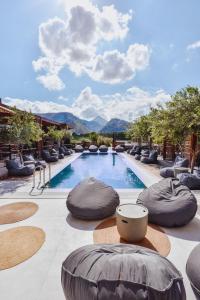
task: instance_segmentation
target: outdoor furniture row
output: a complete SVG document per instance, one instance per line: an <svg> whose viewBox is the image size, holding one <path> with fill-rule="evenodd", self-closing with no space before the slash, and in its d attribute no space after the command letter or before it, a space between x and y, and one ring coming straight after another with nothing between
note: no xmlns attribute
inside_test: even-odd
<svg viewBox="0 0 200 300"><path fill-rule="evenodd" d="M42 159L44 160L39 160L34 158L32 154L26 154L22 156L22 159L18 158L7 160L5 162L6 167L8 171L8 175L11 176L29 176L33 174L35 170L39 170L42 168L46 168L46 163L55 162L57 162L59 158L60 159L64 158L64 156L72 154L72 150L67 149L65 146L61 146L58 151L53 148L51 150L47 150L43 149L41 153Z"/></svg>
<svg viewBox="0 0 200 300"><path fill-rule="evenodd" d="M108 147L106 145L102 145L98 148L96 145L90 145L88 149L89 151L89 152L93 153L97 153L98 149L99 151L99 152L103 153L107 153L108 151ZM80 153L84 151L84 149L82 145L76 145L74 150L75 150L76 153Z"/></svg>
<svg viewBox="0 0 200 300"><path fill-rule="evenodd" d="M157 160L158 154L157 150L151 150L151 151L147 149L145 150L141 150L140 154L134 154L134 156L136 160L140 160L142 163L147 164L157 164ZM133 155L132 153L131 155Z"/></svg>

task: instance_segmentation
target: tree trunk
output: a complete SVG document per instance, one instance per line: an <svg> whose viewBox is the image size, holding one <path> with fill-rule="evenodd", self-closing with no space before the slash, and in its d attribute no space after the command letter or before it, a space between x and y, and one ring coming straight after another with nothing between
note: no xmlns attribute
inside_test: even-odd
<svg viewBox="0 0 200 300"><path fill-rule="evenodd" d="M162 156L163 154L163 160L166 160L166 140L164 140L163 145L163 151Z"/></svg>
<svg viewBox="0 0 200 300"><path fill-rule="evenodd" d="M196 155L197 141L197 135L193 133L191 136L191 156L190 154L191 158L190 166L191 168L191 173L193 173L194 168L196 159Z"/></svg>

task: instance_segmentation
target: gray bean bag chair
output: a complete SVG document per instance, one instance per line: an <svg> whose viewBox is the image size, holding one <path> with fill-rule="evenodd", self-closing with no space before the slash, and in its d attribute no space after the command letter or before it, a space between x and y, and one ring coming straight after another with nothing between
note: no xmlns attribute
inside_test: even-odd
<svg viewBox="0 0 200 300"><path fill-rule="evenodd" d="M68 148L64 145L62 146L65 151L66 155L70 155L73 154L73 150Z"/></svg>
<svg viewBox="0 0 200 300"><path fill-rule="evenodd" d="M199 190L200 188L200 176L194 175L196 174L184 173L180 173L182 174L178 174L178 176L177 176L181 184L182 184L188 187L189 189L194 190Z"/></svg>
<svg viewBox="0 0 200 300"><path fill-rule="evenodd" d="M157 160L158 154L156 150L152 150L154 151L151 151L148 157L145 155L146 156L141 156L140 162L141 161L142 163L149 164L156 164L157 162Z"/></svg>
<svg viewBox="0 0 200 300"><path fill-rule="evenodd" d="M66 148L65 150L64 146L60 146L59 149L59 154L63 154L65 156L71 155L71 153L70 149L69 149Z"/></svg>
<svg viewBox="0 0 200 300"><path fill-rule="evenodd" d="M33 156L32 154L25 154L27 155L23 155L23 157L24 165L28 165L33 164L35 165L35 169L38 170L42 167L42 168L46 168L46 162L43 160L36 160Z"/></svg>
<svg viewBox="0 0 200 300"><path fill-rule="evenodd" d="M89 151L93 153L96 153L98 151L98 147L95 145L90 145L89 147Z"/></svg>
<svg viewBox="0 0 200 300"><path fill-rule="evenodd" d="M197 208L197 201L194 195L186 186L180 184L179 180L175 179L168 178L162 180L159 182L144 190L139 196L137 202L139 204L141 204L148 208L149 212L149 222L160 225L166 227L172 227L183 226L190 222L196 214Z"/></svg>
<svg viewBox="0 0 200 300"><path fill-rule="evenodd" d="M136 153L134 157L136 160L140 160L141 159L141 155L137 154Z"/></svg>
<svg viewBox="0 0 200 300"><path fill-rule="evenodd" d="M119 196L117 192L111 187L102 182L91 177L80 182L69 194L67 200L67 207L74 217L81 219L88 220L97 220L105 218L110 216L114 214L116 210L116 208L119 204Z"/></svg>
<svg viewBox="0 0 200 300"><path fill-rule="evenodd" d="M146 248L134 245L124 244L102 244L98 245L88 245L80 248L71 253L63 263L62 268L61 281L66 300L186 300L185 290L182 277L180 273L170 261L160 255L156 252Z"/></svg>
<svg viewBox="0 0 200 300"><path fill-rule="evenodd" d="M200 244L198 244L192 251L187 261L186 268L186 272L190 282L192 286L199 296L200 298Z"/></svg>
<svg viewBox="0 0 200 300"><path fill-rule="evenodd" d="M115 151L118 152L124 152L125 150L123 146L119 145L118 144L115 148Z"/></svg>
<svg viewBox="0 0 200 300"><path fill-rule="evenodd" d="M84 151L84 148L80 145L76 145L74 150L75 150L76 153L79 153Z"/></svg>
<svg viewBox="0 0 200 300"><path fill-rule="evenodd" d="M64 158L64 154L59 152L59 149L58 151L54 148L53 147L50 151L50 153L51 155L59 158L59 159L63 159Z"/></svg>
<svg viewBox="0 0 200 300"><path fill-rule="evenodd" d="M175 160L174 165L171 167L165 167L160 169L160 175L165 178L172 177L174 177L174 167L186 167L186 169L189 165L189 160L185 158L183 158L179 156L177 156Z"/></svg>
<svg viewBox="0 0 200 300"><path fill-rule="evenodd" d="M141 146L135 145L129 152L129 154L134 156L134 155L138 154L139 156L141 154L142 148Z"/></svg>
<svg viewBox="0 0 200 300"><path fill-rule="evenodd" d="M106 145L102 145L99 147L99 151L102 153L107 153L108 151L108 147Z"/></svg>
<svg viewBox="0 0 200 300"><path fill-rule="evenodd" d="M24 165L18 160L16 159L12 159L14 160L6 160L6 167L8 171L8 175L11 176L29 176L33 174L35 169L35 165L34 164Z"/></svg>
<svg viewBox="0 0 200 300"><path fill-rule="evenodd" d="M56 155L50 154L49 150L42 150L41 155L44 160L49 163L50 162L54 162L58 161L58 155Z"/></svg>
<svg viewBox="0 0 200 300"><path fill-rule="evenodd" d="M149 157L150 151L147 149L145 149L141 151L141 155L145 157Z"/></svg>

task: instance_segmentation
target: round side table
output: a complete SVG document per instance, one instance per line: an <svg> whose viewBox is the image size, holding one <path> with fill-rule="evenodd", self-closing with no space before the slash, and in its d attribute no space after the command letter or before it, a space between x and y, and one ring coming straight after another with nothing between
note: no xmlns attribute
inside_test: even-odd
<svg viewBox="0 0 200 300"><path fill-rule="evenodd" d="M129 242L134 242L142 240L145 236L147 231L148 217L148 209L145 207L141 205L135 204L123 204L119 206L118 205L116 212L116 218L117 228L120 235L123 239Z"/></svg>

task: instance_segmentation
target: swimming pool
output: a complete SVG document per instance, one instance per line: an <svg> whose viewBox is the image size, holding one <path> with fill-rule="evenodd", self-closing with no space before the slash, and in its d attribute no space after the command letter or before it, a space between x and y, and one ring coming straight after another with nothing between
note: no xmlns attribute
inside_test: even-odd
<svg viewBox="0 0 200 300"><path fill-rule="evenodd" d="M143 188L145 187L143 183L126 164L118 154L114 154L110 153L106 154L88 154L84 153L76 159L70 164L64 168L61 172L51 179L48 185L51 188L72 188L82 180L88 177L94 177L98 179L115 188L124 189Z"/></svg>

